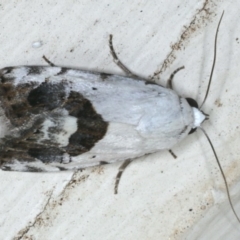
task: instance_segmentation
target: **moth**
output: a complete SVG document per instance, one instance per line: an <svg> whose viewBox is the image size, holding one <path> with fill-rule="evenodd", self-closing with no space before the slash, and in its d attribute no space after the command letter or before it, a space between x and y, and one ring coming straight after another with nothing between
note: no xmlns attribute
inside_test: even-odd
<svg viewBox="0 0 240 240"><path fill-rule="evenodd" d="M74 170L82 169L88 167L122 161L123 163L119 170L116 180L115 189L116 193L122 172L133 159L148 154L163 150L170 149L177 143L201 126L202 122L208 118L198 106L194 99L181 97L171 88L174 75L184 67L174 70L168 81L168 87L164 87L142 79L131 73L118 59L112 44L112 36L110 35L110 48L115 62L126 72L128 76L122 76L81 70L56 66L44 57L50 66L27 66L7 67L0 70L0 122L1 126L0 137L0 169L7 171L23 171L32 172ZM220 23L219 23L216 34L216 39Z"/></svg>

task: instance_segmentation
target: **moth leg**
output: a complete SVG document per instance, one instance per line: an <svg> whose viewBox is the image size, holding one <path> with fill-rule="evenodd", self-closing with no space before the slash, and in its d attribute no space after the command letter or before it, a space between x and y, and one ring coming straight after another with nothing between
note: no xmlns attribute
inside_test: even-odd
<svg viewBox="0 0 240 240"><path fill-rule="evenodd" d="M110 34L109 37L109 44L110 52L113 58L113 60L117 66L121 68L127 75L127 76L135 78L140 78L140 79L142 78L132 73L119 59L114 49L112 41L113 37L114 36Z"/></svg>
<svg viewBox="0 0 240 240"><path fill-rule="evenodd" d="M53 66L57 66L56 65L52 63L49 59L48 60L44 54L42 57L49 65L53 67Z"/></svg>
<svg viewBox="0 0 240 240"><path fill-rule="evenodd" d="M120 165L119 171L116 177L114 190L114 194L117 194L118 192L118 188L121 177L124 171L127 167L132 161L132 159L129 159L125 160L121 166Z"/></svg>
<svg viewBox="0 0 240 240"><path fill-rule="evenodd" d="M168 80L167 81L167 88L173 89L172 84L173 79L176 73L181 70L184 69L184 66L177 68L170 76Z"/></svg>
<svg viewBox="0 0 240 240"><path fill-rule="evenodd" d="M174 155L174 153L171 149L167 151L169 151L169 152L173 157L174 158L176 159L177 157L175 153Z"/></svg>

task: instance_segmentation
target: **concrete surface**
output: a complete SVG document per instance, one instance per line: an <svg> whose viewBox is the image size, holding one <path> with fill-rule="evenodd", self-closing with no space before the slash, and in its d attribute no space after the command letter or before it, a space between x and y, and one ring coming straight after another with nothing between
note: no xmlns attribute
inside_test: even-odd
<svg viewBox="0 0 240 240"><path fill-rule="evenodd" d="M174 88L181 95L195 98L200 104L205 94L212 63L214 36L221 13L226 10L219 33L217 62L209 98L202 110L210 114L210 120L203 124L212 141L220 160L230 187L231 194L236 211L240 217L240 150L239 146L240 126L240 79L240 2L235 0L209 1L190 0L154 1L111 1L107 0L97 1L10 1L2 0L0 4L0 66L31 65L46 65L42 58L43 53L57 65L66 66L111 73L125 74L113 62L108 49L108 34L113 33L116 50L123 62L134 72L145 77L152 76L154 72L159 71L159 80L163 85L173 70L183 65L185 69L177 74L174 83ZM233 215L228 202L225 187L212 151L203 134L199 131L186 139L173 149L179 158L175 159L167 152L160 152L137 160L128 167L121 181L118 195L113 194L115 176L120 164L115 164L102 167L90 168L78 173L67 172L61 173L21 173L0 171L0 239L68 240L123 239L127 240L212 239L240 239L240 225Z"/></svg>

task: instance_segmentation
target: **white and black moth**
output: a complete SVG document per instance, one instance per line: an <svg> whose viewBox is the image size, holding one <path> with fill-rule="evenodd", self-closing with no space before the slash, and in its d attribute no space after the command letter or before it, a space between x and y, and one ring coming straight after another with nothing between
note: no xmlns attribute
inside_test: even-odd
<svg viewBox="0 0 240 240"><path fill-rule="evenodd" d="M115 188L116 192L122 170L134 159L143 155L171 148L199 127L207 116L199 109L195 100L181 97L171 89L171 82L175 73L183 68L177 69L171 76L169 80L170 89L148 82L135 76L118 60L112 45L112 39L110 35L110 46L112 55L122 69L127 73L129 77L74 69L55 66L45 58L51 66L31 66L7 67L0 70L0 122L1 126L0 137L0 166L2 170L11 171L24 171L31 172L73 170L115 162L124 161L117 176Z"/></svg>

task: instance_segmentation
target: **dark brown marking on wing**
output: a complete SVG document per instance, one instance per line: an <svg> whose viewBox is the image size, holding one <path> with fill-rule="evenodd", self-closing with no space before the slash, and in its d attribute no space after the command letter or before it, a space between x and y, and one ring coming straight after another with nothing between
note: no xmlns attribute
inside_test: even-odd
<svg viewBox="0 0 240 240"><path fill-rule="evenodd" d="M36 109L43 108L43 110L50 110L50 111L59 107L62 105L66 96L65 88L64 83L57 84L53 84L48 82L44 82L36 88L30 91L27 100L31 107Z"/></svg>
<svg viewBox="0 0 240 240"><path fill-rule="evenodd" d="M100 77L103 81L110 76L112 76L112 74L102 73L100 73Z"/></svg>
<svg viewBox="0 0 240 240"><path fill-rule="evenodd" d="M105 165L110 163L105 161L101 161L100 160L99 165Z"/></svg>
<svg viewBox="0 0 240 240"><path fill-rule="evenodd" d="M84 152L88 151L94 146L96 142L103 138L107 131L108 123L104 121L100 114L98 114L92 105L90 101L84 98L80 93L72 91L64 105L64 108L68 110L69 115L76 117L78 119L77 123L78 127L77 131L71 136L69 140L69 144L66 148L68 153L72 156L76 156Z"/></svg>
<svg viewBox="0 0 240 240"><path fill-rule="evenodd" d="M42 147L36 146L35 148L31 147L28 151L28 154L32 157L42 161L44 163L48 163L57 162L61 163L63 162L63 158L64 150L59 149L61 148L55 147L46 146Z"/></svg>
<svg viewBox="0 0 240 240"><path fill-rule="evenodd" d="M39 75L43 72L44 68L45 67L35 66L29 66L31 67L26 67L27 70L29 75L32 75L30 74L35 75Z"/></svg>
<svg viewBox="0 0 240 240"><path fill-rule="evenodd" d="M63 67L62 67L60 71L60 72L57 73L56 76L61 75L62 75L68 72L69 68Z"/></svg>
<svg viewBox="0 0 240 240"><path fill-rule="evenodd" d="M0 99L1 105L3 108L7 117L11 122L14 126L18 126L21 127L21 126L29 121L31 116L31 108L28 103L27 99L29 92L33 87L33 84L29 83L23 84L20 86L15 86L8 82L0 84Z"/></svg>
<svg viewBox="0 0 240 240"><path fill-rule="evenodd" d="M0 75L1 83L11 82L10 83L16 78L8 76L9 73L10 75L15 68L13 67L6 67L0 70Z"/></svg>

